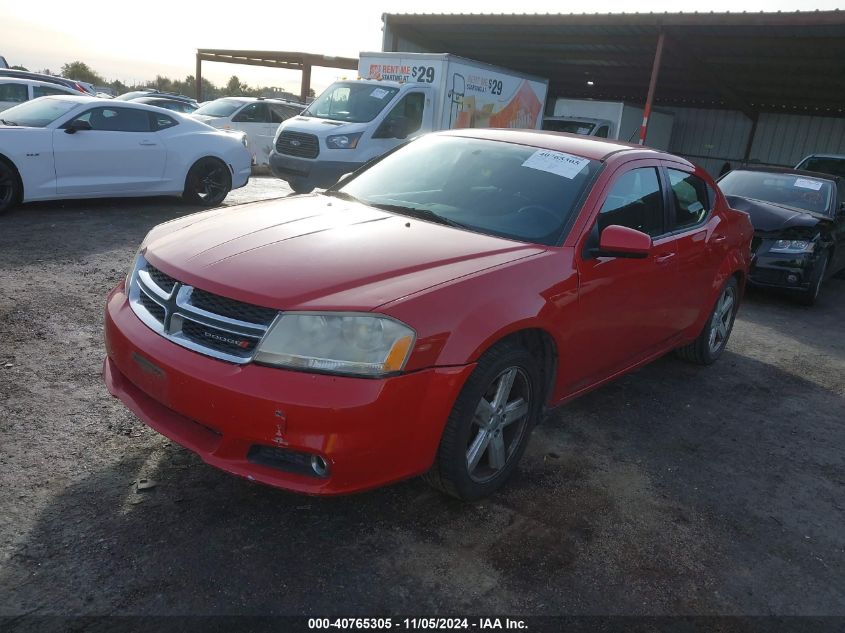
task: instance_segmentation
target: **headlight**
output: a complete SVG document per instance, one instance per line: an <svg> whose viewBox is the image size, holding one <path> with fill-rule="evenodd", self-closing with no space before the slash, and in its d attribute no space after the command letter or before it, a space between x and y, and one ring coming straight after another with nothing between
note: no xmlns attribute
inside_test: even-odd
<svg viewBox="0 0 845 633"><path fill-rule="evenodd" d="M143 265L145 261L139 248L134 258L125 280L125 292L128 294L132 282L137 272Z"/></svg>
<svg viewBox="0 0 845 633"><path fill-rule="evenodd" d="M387 317L364 314L334 313L283 313L260 343L254 358L255 362L296 369L369 376L380 376L402 371L415 341L415 332L404 324Z"/></svg>
<svg viewBox="0 0 845 633"><path fill-rule="evenodd" d="M791 253L798 253L811 252L814 245L812 241L808 240L776 240L770 249L770 252Z"/></svg>
<svg viewBox="0 0 845 633"><path fill-rule="evenodd" d="M329 149L352 149L356 148L358 142L362 135L360 131L359 133L335 135L326 137L326 144Z"/></svg>

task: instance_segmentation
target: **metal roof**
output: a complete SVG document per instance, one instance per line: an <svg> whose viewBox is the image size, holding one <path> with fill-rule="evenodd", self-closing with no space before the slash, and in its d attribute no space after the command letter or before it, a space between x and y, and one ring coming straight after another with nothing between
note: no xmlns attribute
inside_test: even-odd
<svg viewBox="0 0 845 633"><path fill-rule="evenodd" d="M753 118L761 111L841 115L845 109L845 11L756 13L511 14L384 14L384 50L447 52L549 78L550 95L641 102L645 100L659 33L665 33L665 46L655 94L655 104L728 108L742 111Z"/></svg>

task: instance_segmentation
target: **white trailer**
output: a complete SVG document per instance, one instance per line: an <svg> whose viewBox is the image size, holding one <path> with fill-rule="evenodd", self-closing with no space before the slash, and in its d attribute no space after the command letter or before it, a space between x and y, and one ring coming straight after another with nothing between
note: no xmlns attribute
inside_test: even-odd
<svg viewBox="0 0 845 633"><path fill-rule="evenodd" d="M288 182L296 192L332 185L339 177L384 154L411 138L436 130L463 128L526 128L537 129L541 128L548 84L546 80L448 54L374 52L359 54L359 79L335 82L316 98L303 113L282 123L277 131L269 163L274 174Z"/></svg>
<svg viewBox="0 0 845 633"><path fill-rule="evenodd" d="M591 100L558 98L554 106L554 116L544 118L543 129L581 134L633 143L638 143L644 108L622 102L598 101ZM673 113L652 109L648 126L648 131L645 144L650 147L666 150L669 146L674 118Z"/></svg>

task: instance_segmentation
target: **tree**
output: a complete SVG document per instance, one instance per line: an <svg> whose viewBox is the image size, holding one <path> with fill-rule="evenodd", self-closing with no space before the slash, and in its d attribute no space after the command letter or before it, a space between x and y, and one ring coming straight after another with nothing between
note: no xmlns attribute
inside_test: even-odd
<svg viewBox="0 0 845 633"><path fill-rule="evenodd" d="M223 91L228 96L240 96L248 90L248 86L240 82L239 78L235 75L232 75Z"/></svg>
<svg viewBox="0 0 845 633"><path fill-rule="evenodd" d="M90 83L96 85L101 85L105 83L104 78L94 71L86 64L80 61L75 61L70 63L63 65L61 71L62 76L79 81Z"/></svg>
<svg viewBox="0 0 845 633"><path fill-rule="evenodd" d="M10 67L10 69L24 71L28 71L28 69L22 66L18 65L14 65Z"/></svg>

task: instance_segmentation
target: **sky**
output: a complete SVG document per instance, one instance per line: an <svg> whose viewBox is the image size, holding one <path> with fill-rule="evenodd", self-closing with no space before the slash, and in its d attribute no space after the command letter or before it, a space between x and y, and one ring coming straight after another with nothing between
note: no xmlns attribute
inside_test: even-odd
<svg viewBox="0 0 845 633"><path fill-rule="evenodd" d="M157 74L179 79L194 74L196 48L218 48L297 51L357 58L359 52L382 50L382 13L512 13L516 5L522 13L582 12L586 8L595 13L702 11L788 11L845 8L845 0L710 0L704 4L699 0L592 0L588 3L565 3L560 0L462 0L392 0L327 0L320 2L270 0L245 4L219 0L147 0L138 3L92 0L81 4L55 0L31 2L0 0L0 52L10 63L36 70L48 68L57 73L64 63L80 59L109 80L118 79L130 83L154 79ZM248 84L275 86L299 93L299 72L203 62L203 76L217 84L225 83L233 73ZM350 71L314 68L311 84L318 93L333 80L351 75Z"/></svg>

